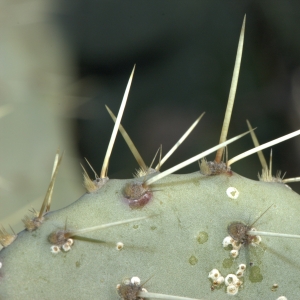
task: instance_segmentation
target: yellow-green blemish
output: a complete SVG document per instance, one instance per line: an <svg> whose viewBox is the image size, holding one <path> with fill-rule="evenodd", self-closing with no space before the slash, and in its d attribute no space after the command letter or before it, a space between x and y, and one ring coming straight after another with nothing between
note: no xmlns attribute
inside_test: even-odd
<svg viewBox="0 0 300 300"><path fill-rule="evenodd" d="M201 233L200 231L197 237L197 240L199 244L205 244L203 243L207 242L208 238L208 236L207 232L202 231Z"/></svg>
<svg viewBox="0 0 300 300"><path fill-rule="evenodd" d="M193 254L189 259L189 263L192 265L196 265L198 261L198 260Z"/></svg>
<svg viewBox="0 0 300 300"><path fill-rule="evenodd" d="M260 272L260 268L258 266L254 266L250 268L250 271L249 280L253 283L261 282L263 279L263 277L261 273Z"/></svg>
<svg viewBox="0 0 300 300"><path fill-rule="evenodd" d="M232 258L228 258L224 259L222 264L224 268L230 268L232 266L234 259Z"/></svg>
<svg viewBox="0 0 300 300"><path fill-rule="evenodd" d="M200 186L200 181L197 179L193 180L192 183L196 186Z"/></svg>

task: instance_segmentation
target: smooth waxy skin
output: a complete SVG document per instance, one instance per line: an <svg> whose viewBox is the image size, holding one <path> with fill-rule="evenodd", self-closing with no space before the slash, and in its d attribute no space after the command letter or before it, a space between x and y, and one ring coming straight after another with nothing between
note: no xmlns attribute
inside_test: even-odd
<svg viewBox="0 0 300 300"><path fill-rule="evenodd" d="M296 299L299 294L298 278L300 269L299 240L270 237L262 237L262 243L257 247L241 247L238 257L234 260L230 258L229 251L223 248L222 241L228 235L227 226L237 220L251 225L270 205L275 204L254 226L259 230L286 233L299 233L300 196L282 184L261 182L249 180L235 173L231 177L225 174L207 177L197 172L186 175L170 175L153 185L153 199L141 209L130 209L122 194L125 184L133 180L110 180L97 192L84 195L71 205L61 210L47 214L45 223L34 232L21 231L15 242L0 252L0 261L4 265L0 270L0 299L119 299L115 287L126 277L138 276L143 282L153 276L144 287L150 292L154 292L203 299L232 299L227 295L225 286L212 291L208 274L213 269L218 269L224 277L237 271L239 264L245 263L248 267L241 281L245 282L234 299L276 299L283 294L289 299ZM86 234L85 236L107 242L108 243L95 243L76 240L70 252L61 252L55 255L50 252L50 245L47 239L50 233L59 228L64 228L67 218L67 228L78 229L147 215L151 218ZM227 187L235 187L240 193L236 200L229 198L226 193ZM124 247L120 252L116 248L116 242L124 242ZM205 242L199 242L199 236L208 233ZM274 292L270 290L275 283L280 287Z"/></svg>

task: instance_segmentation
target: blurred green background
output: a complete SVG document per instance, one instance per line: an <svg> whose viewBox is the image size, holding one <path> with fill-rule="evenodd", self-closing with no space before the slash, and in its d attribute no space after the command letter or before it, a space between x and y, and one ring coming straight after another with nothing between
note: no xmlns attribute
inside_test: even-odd
<svg viewBox="0 0 300 300"><path fill-rule="evenodd" d="M228 137L232 137L247 130L246 118L255 126L259 141L263 143L300 128L300 4L299 0L287 1L156 1L103 1L90 0L30 1L2 1L0 21L0 102L3 110L12 110L0 119L0 223L7 228L9 223L17 232L22 229L21 218L32 208L39 209L49 183L56 148L66 151L54 191L52 208L57 209L73 202L83 193L80 164L85 156L96 170L100 171L113 124L105 109L106 104L117 113L133 64L137 65L129 98L122 122L145 160L149 164L161 143L165 154L199 115L206 110L204 118L185 142L164 165L166 169L218 143L229 91L240 30L244 14L247 13L246 32L242 63L237 94ZM286 177L300 176L300 137L273 147L273 168L287 173ZM118 135L109 166L109 178L130 178L137 165L122 137ZM244 176L257 180L257 174L261 169L257 156L253 155L233 165L233 170ZM229 158L253 147L250 135L229 146ZM198 171L197 163L185 168L180 173ZM291 188L300 192L300 184L294 183ZM265 156L269 158L269 150L264 150Z"/></svg>

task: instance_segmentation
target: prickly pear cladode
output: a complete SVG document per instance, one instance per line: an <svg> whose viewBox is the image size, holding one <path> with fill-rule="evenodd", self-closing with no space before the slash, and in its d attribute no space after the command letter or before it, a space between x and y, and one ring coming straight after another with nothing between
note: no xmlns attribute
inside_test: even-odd
<svg viewBox="0 0 300 300"><path fill-rule="evenodd" d="M58 211L49 212L55 177L53 174L41 211L32 219L24 218L26 229L17 235L9 235L4 229L0 229L0 243L5 246L0 252L0 299L121 299L126 300L155 299L226 299L233 296L239 299L297 299L299 292L298 277L300 266L300 259L298 255L299 239L297 222L300 209L300 196L289 188L281 178L272 178L271 169L263 162L262 181L249 180L231 171L230 166L235 159L224 162L220 161L221 151L231 140L226 141L227 129L222 130L220 144L209 152L219 150L213 163L203 159L208 152L197 156L164 172L159 173L163 158L155 169L149 169L137 158L142 169L138 178L126 180L107 179L107 169L110 152L118 129L125 134L120 122L129 90L129 83L116 122L108 152L100 176L96 175L96 180L91 180L85 170L84 182L88 192L72 204ZM172 173L184 166L202 158L199 172L182 175ZM242 43L240 39L232 91L236 88L241 55ZM134 156L140 157L134 149ZM296 132L287 138L300 133Z"/></svg>

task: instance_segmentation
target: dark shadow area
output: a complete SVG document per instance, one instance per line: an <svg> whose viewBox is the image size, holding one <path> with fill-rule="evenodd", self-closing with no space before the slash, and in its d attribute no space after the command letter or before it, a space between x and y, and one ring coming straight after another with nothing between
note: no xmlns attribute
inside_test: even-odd
<svg viewBox="0 0 300 300"><path fill-rule="evenodd" d="M74 125L74 133L81 158L86 156L96 171L100 171L113 126L112 121L103 105L107 104L116 115L133 65L137 64L132 86L122 123L146 162L150 163L159 145L163 144L163 153L167 152L201 113L206 110L206 114L194 131L163 167L166 169L213 146L218 143L229 91L240 30L244 14L247 14L245 42L238 88L228 138L247 130L246 119L250 120L253 127L257 127L256 133L261 144L300 128L300 2L296 0L286 2L280 1L156 1L133 1L59 0L61 9L55 16L77 58L79 97L89 97L87 101L78 108ZM273 147L273 170L287 171L286 178L300 176L300 162L300 136ZM137 165L122 137L118 135L110 163L109 178L131 177ZM257 156L253 155L233 165L233 171L255 180L261 169ZM229 146L229 158L253 147L250 135ZM184 173L199 170L196 163L180 171ZM300 191L300 184L290 184L294 190ZM268 161L269 150L264 151Z"/></svg>

